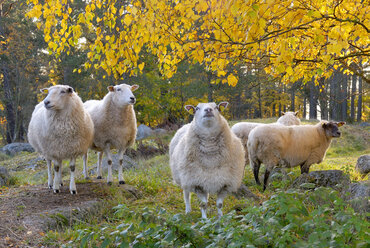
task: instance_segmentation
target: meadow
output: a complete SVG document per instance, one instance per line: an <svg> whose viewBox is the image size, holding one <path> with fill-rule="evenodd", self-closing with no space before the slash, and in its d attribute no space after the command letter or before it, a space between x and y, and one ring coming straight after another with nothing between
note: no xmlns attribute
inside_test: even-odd
<svg viewBox="0 0 370 248"><path fill-rule="evenodd" d="M31 238L24 240L24 244L41 245L51 247L222 247L369 247L369 213L357 213L347 201L343 200L341 193L330 188L300 189L292 188L291 183L301 174L298 167L287 171L287 180L274 180L264 193L255 183L251 169L247 165L243 182L259 199L227 197L224 203L224 216L218 220L214 196L210 197L207 220L201 219L200 207L196 195L192 196L192 212L185 216L182 190L172 182L168 153L145 159L135 158L137 166L124 172L124 177L127 184L132 186L140 193L134 194L127 193L127 188L118 185L117 181L111 186L91 187L92 194L96 194L100 203L98 209L79 217L65 217L61 214L57 216L57 226L38 234L38 239ZM312 166L310 170L341 170L350 177L353 182L366 181L354 170L357 158L361 155L370 153L370 128L357 125L346 125L341 128L342 138L334 139L325 159L321 164ZM37 161L40 165L35 168L12 171L10 186L2 188L0 198L11 194L15 195L28 188L41 184L46 187L47 176L45 161ZM1 165L9 169L14 169L39 156L34 153L24 153L15 157L1 156ZM78 159L77 190L84 184L97 183L96 179L84 180L82 173L82 159ZM63 171L63 180L68 186L69 168L65 165ZM97 155L91 151L89 158L90 169L97 160ZM161 139L165 144L169 143L173 133ZM66 194L66 197L78 199L82 191L75 196ZM253 121L272 122L276 119L258 120ZM154 145L153 140L147 140L143 143ZM303 122L303 124L312 124L312 122Z"/></svg>

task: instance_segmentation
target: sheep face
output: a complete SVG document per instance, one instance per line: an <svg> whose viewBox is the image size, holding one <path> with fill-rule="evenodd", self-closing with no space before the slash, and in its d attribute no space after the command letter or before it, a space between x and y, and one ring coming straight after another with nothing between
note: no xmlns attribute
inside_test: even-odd
<svg viewBox="0 0 370 248"><path fill-rule="evenodd" d="M325 132L325 135L329 138L336 138L341 136L341 132L339 131L339 127L345 124L345 122L324 122L323 121L322 126Z"/></svg>
<svg viewBox="0 0 370 248"><path fill-rule="evenodd" d="M72 87L65 85L57 85L49 88L42 89L41 92L45 93L47 95L43 102L46 109L51 110L60 110L65 108L68 103L68 102L74 91Z"/></svg>
<svg viewBox="0 0 370 248"><path fill-rule="evenodd" d="M140 86L136 85L131 86L126 84L119 84L121 85L112 86L108 86L108 90L113 94L113 101L117 106L122 107L135 104L136 100L136 99L132 92L139 88L139 87Z"/></svg>
<svg viewBox="0 0 370 248"><path fill-rule="evenodd" d="M200 103L195 107L191 105L186 105L185 108L189 113L194 114L194 120L197 126L201 128L208 129L217 129L218 126L219 128L220 120L221 116L220 113L223 109L227 107L228 103L226 102L222 102L218 105L217 105L213 102L211 103Z"/></svg>

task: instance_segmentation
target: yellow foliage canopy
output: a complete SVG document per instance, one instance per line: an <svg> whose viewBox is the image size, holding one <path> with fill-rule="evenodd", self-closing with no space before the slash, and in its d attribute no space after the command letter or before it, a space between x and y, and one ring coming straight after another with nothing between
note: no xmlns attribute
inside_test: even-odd
<svg viewBox="0 0 370 248"><path fill-rule="evenodd" d="M110 1L92 0L87 2L84 14L75 15L67 0L50 0L42 3L37 0L28 0L35 5L27 15L32 18L43 18L45 38L50 48L57 54L77 44L82 35L82 25L97 37L88 44L90 62L85 65L99 67L118 77L127 72L136 73L143 70L144 64L140 63L140 52L144 49L156 55L163 74L170 78L176 71L177 64L184 59L205 64L208 69L215 72L232 86L239 81L228 68L237 65L256 65L264 62L266 73L276 77L282 77L282 82L293 82L303 78L306 82L313 77L317 78L330 76L332 70L339 67L363 77L369 83L363 69L369 63L370 47L370 5L368 0L322 0L318 1L250 0L209 0L205 1L193 0L168 1L152 0L143 1L133 0L129 5L123 1Z"/></svg>

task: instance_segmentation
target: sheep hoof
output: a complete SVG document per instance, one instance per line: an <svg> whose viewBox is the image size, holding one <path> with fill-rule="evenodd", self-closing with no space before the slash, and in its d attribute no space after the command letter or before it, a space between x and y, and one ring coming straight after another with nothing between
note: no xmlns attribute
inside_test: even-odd
<svg viewBox="0 0 370 248"><path fill-rule="evenodd" d="M63 183L61 183L60 185L62 188L63 184Z"/></svg>
<svg viewBox="0 0 370 248"><path fill-rule="evenodd" d="M54 187L51 185L49 185L48 188L51 189Z"/></svg>
<svg viewBox="0 0 370 248"><path fill-rule="evenodd" d="M119 184L125 184L125 181L121 180L123 181L119 181Z"/></svg>
<svg viewBox="0 0 370 248"><path fill-rule="evenodd" d="M107 182L107 183L110 187L112 184L112 182Z"/></svg>
<svg viewBox="0 0 370 248"><path fill-rule="evenodd" d="M61 191L59 189L55 189L54 192L55 193L59 193Z"/></svg>
<svg viewBox="0 0 370 248"><path fill-rule="evenodd" d="M102 179L102 176L97 176L97 179Z"/></svg>
<svg viewBox="0 0 370 248"><path fill-rule="evenodd" d="M76 190L72 190L71 193L73 195L77 194L77 191Z"/></svg>

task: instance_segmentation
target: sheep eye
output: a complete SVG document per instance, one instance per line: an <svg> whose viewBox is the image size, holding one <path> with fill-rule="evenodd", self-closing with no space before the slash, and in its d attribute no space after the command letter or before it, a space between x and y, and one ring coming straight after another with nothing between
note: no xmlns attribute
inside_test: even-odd
<svg viewBox="0 0 370 248"><path fill-rule="evenodd" d="M199 109L199 107L196 107L195 110L198 111Z"/></svg>
<svg viewBox="0 0 370 248"><path fill-rule="evenodd" d="M118 87L117 91L121 91L120 87L119 89Z"/></svg>
<svg viewBox="0 0 370 248"><path fill-rule="evenodd" d="M66 93L63 89L61 92L62 94Z"/></svg>

